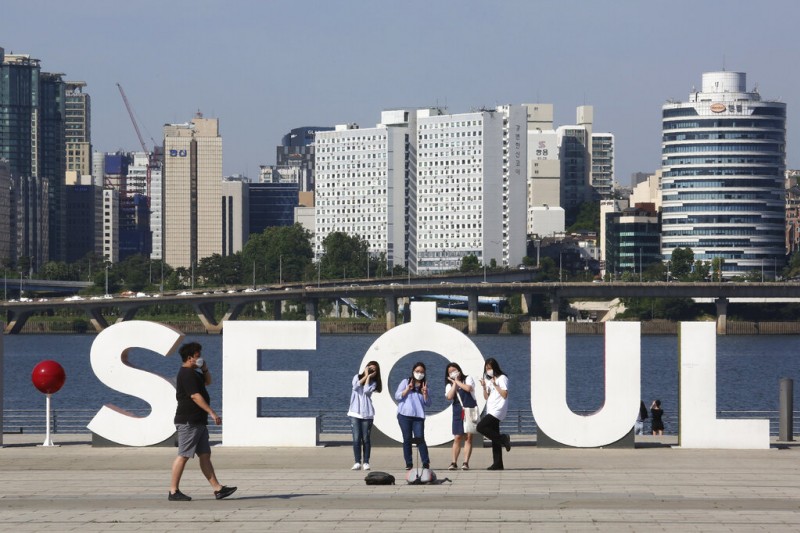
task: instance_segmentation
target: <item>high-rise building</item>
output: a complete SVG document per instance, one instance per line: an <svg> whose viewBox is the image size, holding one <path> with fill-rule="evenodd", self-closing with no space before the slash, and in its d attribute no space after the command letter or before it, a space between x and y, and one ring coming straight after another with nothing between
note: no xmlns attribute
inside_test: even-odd
<svg viewBox="0 0 800 533"><path fill-rule="evenodd" d="M65 186L66 199L67 231L69 241L66 262L75 262L83 258L88 254L101 252L100 232L102 228L102 189L91 184L78 184Z"/></svg>
<svg viewBox="0 0 800 533"><path fill-rule="evenodd" d="M0 158L0 261L5 265L9 264L12 256L11 249L12 213L12 183L10 169L7 160Z"/></svg>
<svg viewBox="0 0 800 533"><path fill-rule="evenodd" d="M82 81L66 81L65 128L66 156L66 172L73 172L79 177L92 174L91 123L91 106L90 95L83 91L87 84Z"/></svg>
<svg viewBox="0 0 800 533"><path fill-rule="evenodd" d="M152 235L152 244L151 259L159 260L163 259L163 193L162 162L159 160L153 160L150 172L150 227Z"/></svg>
<svg viewBox="0 0 800 533"><path fill-rule="evenodd" d="M639 204L634 207L605 214L604 256L605 266L604 270L613 275L619 274L626 271L641 274L651 263L661 261L660 248L660 225L659 216L652 204ZM605 200L609 202L614 200Z"/></svg>
<svg viewBox="0 0 800 533"><path fill-rule="evenodd" d="M688 102L669 102L662 107L663 138L662 143L662 183L663 217L662 253L664 262L669 260L674 248L692 248L695 259L710 262L717 258L723 260L722 276L730 277L762 270L770 275L783 265L785 258L785 228L784 185L786 126L786 103L763 100L757 90L746 90L746 73L724 71L703 73L702 90L690 93Z"/></svg>
<svg viewBox="0 0 800 533"><path fill-rule="evenodd" d="M242 175L224 177L222 185L222 218L223 256L230 256L242 251L249 235L249 180Z"/></svg>
<svg viewBox="0 0 800 533"><path fill-rule="evenodd" d="M299 205L298 183L250 183L247 188L248 206L248 232L254 234L262 233L267 227L282 226L291 226L294 222L294 210Z"/></svg>
<svg viewBox="0 0 800 533"><path fill-rule="evenodd" d="M102 188L103 204L103 224L102 255L105 262L116 263L119 261L120 248L119 237L119 190L112 188Z"/></svg>
<svg viewBox="0 0 800 533"><path fill-rule="evenodd" d="M527 109L518 105L447 116L442 109L391 110L382 112L381 121L375 128L361 129L354 125L337 126L335 132L317 132L315 244L317 256L322 253L322 242L329 233L339 231L360 236L370 243L370 254L385 254L389 266L406 265L414 273L425 274L458 268L464 256L475 255L481 263L495 262L507 266L521 262L526 249L527 131Z"/></svg>
<svg viewBox="0 0 800 533"><path fill-rule="evenodd" d="M23 207L48 208L48 213L42 216L32 214L33 218L25 218L19 222L24 224L32 220L47 220L48 224L44 229L48 235L36 236L31 233L39 227L17 228L17 232L32 238L26 244L20 243L12 244L15 261L23 257L34 271L48 260L64 260L66 252L66 215L64 207L65 165L65 85L61 74L42 73L39 60L24 54L6 54L0 47L0 157L8 160L12 178L21 180L26 198L38 198L39 194L28 187L46 183L48 198L46 202L32 202ZM28 244L48 242L48 248ZM29 256L36 250L44 255Z"/></svg>
<svg viewBox="0 0 800 533"><path fill-rule="evenodd" d="M422 274L457 269L465 256L475 255L481 264L489 264L493 259L498 265L509 266L519 264L526 253L527 196L527 108L521 105L509 106L469 113L448 115L440 114L419 116L417 124L416 177L411 204L416 220L416 232L411 254L413 271Z"/></svg>
<svg viewBox="0 0 800 533"><path fill-rule="evenodd" d="M615 161L614 150L614 135L609 133L593 133L591 137L592 143L592 152L591 183L595 193L601 199L606 199L612 196L614 184L614 165Z"/></svg>
<svg viewBox="0 0 800 533"><path fill-rule="evenodd" d="M164 230L163 239L163 252L166 263L173 267L191 268L199 259L222 253L222 138L219 133L218 119L207 119L198 114L191 122L182 124L168 124L164 126L163 203Z"/></svg>
<svg viewBox="0 0 800 533"><path fill-rule="evenodd" d="M408 166L409 121L415 120L416 112L399 110L382 112L382 123L373 128L360 128L355 124L339 125L332 131L320 131L316 133L315 203L316 203L314 244L317 259L324 253L322 243L330 233L337 232L360 236L369 243L369 253L375 255L385 254L389 265L403 265L406 261L406 189ZM251 233L256 231L251 221Z"/></svg>
<svg viewBox="0 0 800 533"><path fill-rule="evenodd" d="M303 127L293 129L282 138L281 145L276 148L276 160L275 171L280 172L289 170L296 175L296 180L301 191L314 191L315 141L315 132L332 131L333 127L316 127Z"/></svg>

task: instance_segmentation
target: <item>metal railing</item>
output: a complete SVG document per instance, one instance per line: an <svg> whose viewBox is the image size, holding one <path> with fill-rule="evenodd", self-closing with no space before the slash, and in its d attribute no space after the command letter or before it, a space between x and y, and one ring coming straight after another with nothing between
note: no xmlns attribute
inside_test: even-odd
<svg viewBox="0 0 800 533"><path fill-rule="evenodd" d="M45 410L7 409L3 411L3 433L11 434L18 433L45 433ZM79 409L52 409L51 414L51 433L75 434L90 433L86 426L96 414L97 410ZM293 417L317 417L320 422L320 432L326 434L346 434L351 432L350 421L343 410L297 410L285 415ZM531 410L509 410L507 416L501 423L501 432L519 435L531 435L537 433L537 426ZM717 417L724 419L768 419L770 423L770 436L777 436L779 431L779 411L753 411L718 411ZM678 420L677 415L664 416L665 435L678 435ZM134 416L143 417L149 415L149 409L133 409L128 411ZM800 413L793 414L793 428L800 428ZM210 434L220 434L223 428L210 424L209 429ZM645 424L645 433L650 434L649 419ZM586 415L591 413L578 411L577 414Z"/></svg>

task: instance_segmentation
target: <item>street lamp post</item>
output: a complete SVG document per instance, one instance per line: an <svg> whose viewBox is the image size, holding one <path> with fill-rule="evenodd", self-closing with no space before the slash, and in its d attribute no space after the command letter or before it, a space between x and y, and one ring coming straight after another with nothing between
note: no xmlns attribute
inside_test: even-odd
<svg viewBox="0 0 800 533"><path fill-rule="evenodd" d="M160 261L161 278L160 285L160 292L163 293L164 287L164 262L163 255Z"/></svg>
<svg viewBox="0 0 800 533"><path fill-rule="evenodd" d="M106 263L105 268L105 294L109 294L109 288L108 271L108 267L109 269L108 263Z"/></svg>
<svg viewBox="0 0 800 533"><path fill-rule="evenodd" d="M282 255L283 254L279 255L279 283L282 284Z"/></svg>
<svg viewBox="0 0 800 533"><path fill-rule="evenodd" d="M563 281L562 268L562 252L559 252L559 282L561 282Z"/></svg>
<svg viewBox="0 0 800 533"><path fill-rule="evenodd" d="M318 288L320 287L321 273L321 261L317 261L318 279Z"/></svg>

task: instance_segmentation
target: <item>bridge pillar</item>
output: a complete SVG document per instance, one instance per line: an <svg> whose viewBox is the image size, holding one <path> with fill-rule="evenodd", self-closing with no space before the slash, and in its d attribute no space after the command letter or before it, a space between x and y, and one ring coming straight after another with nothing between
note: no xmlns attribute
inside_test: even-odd
<svg viewBox="0 0 800 533"><path fill-rule="evenodd" d="M205 328L207 334L220 334L222 331L222 325L215 320L214 313L214 302L209 302L194 305L193 306L198 317Z"/></svg>
<svg viewBox="0 0 800 533"><path fill-rule="evenodd" d="M306 321L316 321L318 318L318 299L309 299L305 301L306 317Z"/></svg>
<svg viewBox="0 0 800 533"><path fill-rule="evenodd" d="M7 322L3 331L6 334L16 334L20 333L28 319L33 313L33 311L24 310L20 311L9 311L7 313Z"/></svg>
<svg viewBox="0 0 800 533"><path fill-rule="evenodd" d="M411 301L410 297L404 297L403 300L403 312L402 310L403 323L410 323L410 301Z"/></svg>
<svg viewBox="0 0 800 533"><path fill-rule="evenodd" d="M554 292L549 295L550 304L551 308L551 321L558 321L559 319L560 298L558 293Z"/></svg>
<svg viewBox="0 0 800 533"><path fill-rule="evenodd" d="M107 321L101 312L101 308L97 308L93 307L86 310L90 322L95 329L95 331L99 333L109 326Z"/></svg>
<svg viewBox="0 0 800 533"><path fill-rule="evenodd" d="M386 329L388 330L394 328L397 324L397 299L392 295L385 298L386 320Z"/></svg>
<svg viewBox="0 0 800 533"><path fill-rule="evenodd" d="M472 293L468 295L468 335L476 335L478 332L478 297L477 293Z"/></svg>
<svg viewBox="0 0 800 533"><path fill-rule="evenodd" d="M533 305L533 293L522 293L521 296L521 309L523 314L530 315L531 311L530 311Z"/></svg>
<svg viewBox="0 0 800 533"><path fill-rule="evenodd" d="M728 298L719 298L715 300L716 306L717 318L716 329L717 335L727 335L727 312Z"/></svg>
<svg viewBox="0 0 800 533"><path fill-rule="evenodd" d="M282 303L284 303L280 300L276 300L274 301L273 302L273 320L277 321L281 320L282 312Z"/></svg>

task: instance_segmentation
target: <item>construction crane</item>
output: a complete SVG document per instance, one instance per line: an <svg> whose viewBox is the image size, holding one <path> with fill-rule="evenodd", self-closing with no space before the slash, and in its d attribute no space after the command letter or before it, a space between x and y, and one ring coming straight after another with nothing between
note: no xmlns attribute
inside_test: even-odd
<svg viewBox="0 0 800 533"><path fill-rule="evenodd" d="M140 130L136 121L131 107L124 90L120 84L116 83L131 121L134 128L142 149L145 153L150 154L146 146Z"/></svg>
<svg viewBox="0 0 800 533"><path fill-rule="evenodd" d="M157 148L155 140L151 139L153 142L153 151L148 150L130 104L123 88L120 83L116 83L131 121L136 133L138 140L143 151L146 155L148 162L146 174L146 186L148 201L148 208L151 192L151 170L157 166L157 159L156 152Z"/></svg>

